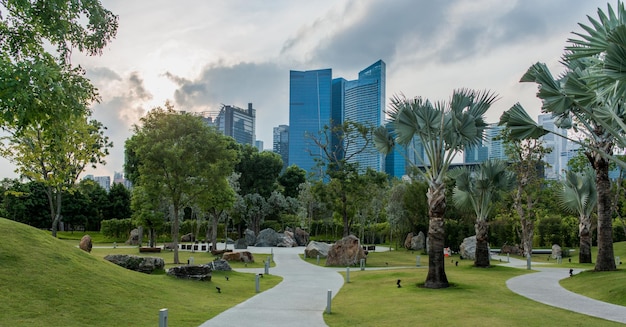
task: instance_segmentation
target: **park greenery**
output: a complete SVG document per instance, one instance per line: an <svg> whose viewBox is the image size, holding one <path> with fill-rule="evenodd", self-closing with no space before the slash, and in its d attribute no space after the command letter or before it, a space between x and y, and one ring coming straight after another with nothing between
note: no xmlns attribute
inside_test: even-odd
<svg viewBox="0 0 626 327"><path fill-rule="evenodd" d="M578 251L578 265L592 270L613 273L617 268L615 243L626 240L624 179L610 180L610 169L626 169L626 160L613 154L626 146L626 85L626 11L621 0L614 11L610 5L569 41L562 60L565 72L555 78L544 63L535 63L520 80L538 84L543 113L553 114L559 127L571 129L581 138L567 138L580 145L587 162L575 161L560 181L546 181L540 174L547 152L540 138L550 132L532 120L521 105L515 104L499 118L505 129L500 139L507 144L508 162L488 161L474 168L451 169L453 158L467 148L480 145L488 126L484 117L497 97L492 91L454 90L449 101L433 101L419 97L393 96L388 112L390 127L372 127L350 121L328 126L309 136L320 151L316 159L320 175L313 176L296 166L285 167L280 155L235 142L193 114L178 111L168 102L147 112L124 145L126 175L133 184L132 190L115 183L108 192L92 180L78 180L88 165L103 164L112 145L104 134L105 126L91 118L91 105L100 98L81 68L71 65L72 49L95 56L117 35L117 17L96 1L37 0L33 1L0 0L0 84L0 127L9 135L1 139L0 154L15 163L20 177L0 182L0 218L1 229L8 239L0 243L0 282L10 288L0 294L0 302L9 304L2 314L16 326L45 324L54 325L94 325L94 315L105 325L117 324L128 315L115 309L122 307L147 321L158 308L166 306L182 312L176 324L197 324L253 295L246 287L253 277L233 272L232 292L206 305L206 287L153 275L140 277L104 262L97 250L91 256L57 239L61 230L82 235L85 230L107 243L126 241L132 229L142 227L148 232L148 246L173 242L173 252L165 254L171 265L182 262L177 245L182 234L192 233L200 240L216 244L221 240L241 238L246 230L302 228L315 240L333 241L354 233L363 244L385 244L400 250L408 233L427 232L426 270L402 269L359 274L337 298L338 312L327 317L331 325L356 325L373 319L367 294L378 293L380 306L397 317L381 324L409 324L416 306L429 312L423 323L434 324L454 307L462 318L451 318L454 325L483 324L487 312L492 324L546 325L568 322L600 326L596 319L548 309L507 291L504 280L524 272L491 266L488 249L519 244L524 256L532 256L532 248L557 245ZM404 151L410 167L407 179L394 179L358 163L358 157L374 147L383 154ZM457 251L464 237L477 236L476 260L446 270L444 247ZM397 278L422 287L385 290L381 286ZM393 251L380 262L405 263L408 251ZM469 301L483 310L477 318L463 305ZM56 279L54 283L39 271L42 261ZM602 284L594 275L582 275L579 280ZM91 310L70 305L77 299ZM519 314L504 309L525 306ZM269 288L279 279L267 278ZM50 230L52 237L37 229Z"/></svg>

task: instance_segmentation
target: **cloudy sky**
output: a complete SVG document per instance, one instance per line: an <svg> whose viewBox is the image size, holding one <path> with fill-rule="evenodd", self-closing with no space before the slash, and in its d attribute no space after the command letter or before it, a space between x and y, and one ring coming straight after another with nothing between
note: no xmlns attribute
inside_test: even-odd
<svg viewBox="0 0 626 327"><path fill-rule="evenodd" d="M108 127L108 134L114 144L106 165L86 172L98 175L110 175L123 169L123 143L131 134L131 128L146 111L170 99L178 110L195 111L215 110L225 103L245 108L250 101L257 110L256 136L270 149L272 145L272 127L289 123L289 70L333 69L333 76L356 80L358 72L381 58L387 65L387 97L401 93L411 97L420 96L433 100L447 100L455 88L490 89L501 97L488 114L488 121L496 122L502 112L519 102L536 116L541 103L535 97L536 85L517 83L529 66L538 61L545 62L556 73L562 70L558 62L571 32L582 30L576 23L588 23L587 16L597 17L597 8L606 9L607 1L573 0L466 0L433 1L429 0L319 0L226 1L102 0L104 6L119 16L118 37L97 57L84 57L75 54L72 60L87 69L88 76L98 88L102 98L101 103L94 106L94 116ZM15 177L8 169L2 169L2 177Z"/></svg>

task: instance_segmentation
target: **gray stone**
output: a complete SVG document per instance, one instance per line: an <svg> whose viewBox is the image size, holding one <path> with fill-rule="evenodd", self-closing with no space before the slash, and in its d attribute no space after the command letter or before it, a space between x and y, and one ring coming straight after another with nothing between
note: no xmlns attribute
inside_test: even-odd
<svg viewBox="0 0 626 327"><path fill-rule="evenodd" d="M79 244L79 248L85 251L90 253L92 249L92 240L90 236L91 235L84 235L81 239Z"/></svg>
<svg viewBox="0 0 626 327"><path fill-rule="evenodd" d="M310 237L309 233L302 229L298 227L299 228L296 228L294 232L294 236L298 246L306 246L309 242Z"/></svg>
<svg viewBox="0 0 626 327"><path fill-rule="evenodd" d="M411 241L414 236L415 236L413 232L409 232L406 237L404 242L404 246L405 248L410 250L411 248Z"/></svg>
<svg viewBox="0 0 626 327"><path fill-rule="evenodd" d="M104 259L127 269L149 274L158 269L164 269L164 261L162 258L154 257L145 257L132 255L120 254L112 254L104 257Z"/></svg>
<svg viewBox="0 0 626 327"><path fill-rule="evenodd" d="M181 242L193 242L195 241L195 237L193 233L189 233L182 236L181 237Z"/></svg>
<svg viewBox="0 0 626 327"><path fill-rule="evenodd" d="M562 257L562 249L559 245L555 244L553 244L552 248L552 252L551 257L554 259L558 259L556 258Z"/></svg>
<svg viewBox="0 0 626 327"><path fill-rule="evenodd" d="M279 233L279 240L276 246L281 247L295 247L298 245L295 239L293 232L287 231L283 232L285 233Z"/></svg>
<svg viewBox="0 0 626 327"><path fill-rule="evenodd" d="M352 266L360 263L360 259L366 259L366 255L362 247L361 247L359 239L353 235L349 235L338 241L330 247L326 262L326 266Z"/></svg>
<svg viewBox="0 0 626 327"><path fill-rule="evenodd" d="M209 262L209 266L210 264L213 271L232 271L232 268L228 262L229 261L219 258L217 259L216 259L210 263Z"/></svg>
<svg viewBox="0 0 626 327"><path fill-rule="evenodd" d="M322 242L310 241L308 245L306 247L304 251L306 257L309 258L315 258L319 255L322 258L326 258L330 249L330 244L324 243Z"/></svg>
<svg viewBox="0 0 626 327"><path fill-rule="evenodd" d="M425 249L425 237L424 233L420 231L418 235L416 235L412 232L407 235L404 245L409 250L421 250Z"/></svg>
<svg viewBox="0 0 626 327"><path fill-rule="evenodd" d="M212 270L211 265L187 265L185 266L180 266L171 268L167 270L167 275L183 279L189 279L201 281L211 281L211 274Z"/></svg>
<svg viewBox="0 0 626 327"><path fill-rule="evenodd" d="M228 261L238 261L248 263L254 262L254 258L252 254L248 251L241 251L239 252L227 252L222 255L222 259Z"/></svg>
<svg viewBox="0 0 626 327"><path fill-rule="evenodd" d="M465 238L460 246L460 255L461 255L463 259L475 260L476 256L475 254L476 250L476 236L470 236L472 237Z"/></svg>
<svg viewBox="0 0 626 327"><path fill-rule="evenodd" d="M129 238L125 243L129 245L139 245L139 229L135 228L130 233Z"/></svg>
<svg viewBox="0 0 626 327"><path fill-rule="evenodd" d="M513 245L508 245L506 244L502 246L500 253L503 254L507 254L522 255L523 253L519 246Z"/></svg>
<svg viewBox="0 0 626 327"><path fill-rule="evenodd" d="M248 246L254 246L256 243L256 237L255 232L249 229L246 229L244 232L244 237L246 241Z"/></svg>
<svg viewBox="0 0 626 327"><path fill-rule="evenodd" d="M247 249L248 245L246 239L244 238L242 238L235 241L234 248L237 249Z"/></svg>
<svg viewBox="0 0 626 327"><path fill-rule="evenodd" d="M281 241L281 235L271 228L267 228L259 232L259 234L256 238L256 242L254 245L257 247L272 247L277 246L280 241Z"/></svg>

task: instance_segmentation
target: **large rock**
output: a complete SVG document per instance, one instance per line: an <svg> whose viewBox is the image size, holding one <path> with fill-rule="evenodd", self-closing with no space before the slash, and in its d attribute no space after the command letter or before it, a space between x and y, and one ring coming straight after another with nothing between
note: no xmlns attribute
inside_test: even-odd
<svg viewBox="0 0 626 327"><path fill-rule="evenodd" d="M501 247L500 254L505 254L522 255L523 253L522 249L519 248L519 246L513 245L508 245L506 244Z"/></svg>
<svg viewBox="0 0 626 327"><path fill-rule="evenodd" d="M256 243L256 237L255 232L249 229L246 229L244 232L244 237L247 243L247 246L254 246Z"/></svg>
<svg viewBox="0 0 626 327"><path fill-rule="evenodd" d="M320 258L326 258L330 249L330 244L319 242L314 241L310 241L304 251L306 257L309 258L316 258L319 254Z"/></svg>
<svg viewBox="0 0 626 327"><path fill-rule="evenodd" d="M555 244L553 244L552 249L552 253L551 257L554 259L558 259L556 258L562 257L562 249L559 245Z"/></svg>
<svg viewBox="0 0 626 327"><path fill-rule="evenodd" d="M182 236L181 237L181 242L194 242L195 240L195 235L193 233L189 233Z"/></svg>
<svg viewBox="0 0 626 327"><path fill-rule="evenodd" d="M247 263L254 262L254 258L252 254L248 251L242 251L240 252L229 252L225 253L222 255L222 259L228 261L236 261L243 262Z"/></svg>
<svg viewBox="0 0 626 327"><path fill-rule="evenodd" d="M136 228L131 231L128 239L125 243L129 245L139 245L139 233L140 235L139 229Z"/></svg>
<svg viewBox="0 0 626 327"><path fill-rule="evenodd" d="M366 258L365 252L361 246L358 238L353 235L349 235L338 241L330 247L327 258L326 263L327 266L351 266L360 263L360 260Z"/></svg>
<svg viewBox="0 0 626 327"><path fill-rule="evenodd" d="M256 238L256 242L254 245L257 247L272 247L277 246L280 241L281 241L281 237L280 234L271 228L267 228L259 232L259 234Z"/></svg>
<svg viewBox="0 0 626 327"><path fill-rule="evenodd" d="M226 260L218 258L219 259L216 259L210 263L208 264L212 266L211 267L213 271L232 271L232 267L230 265Z"/></svg>
<svg viewBox="0 0 626 327"><path fill-rule="evenodd" d="M285 233L279 233L279 241L276 246L281 247L295 247L298 245L295 239L293 232L287 231L283 232Z"/></svg>
<svg viewBox="0 0 626 327"><path fill-rule="evenodd" d="M210 281L212 269L210 265L188 265L184 266L180 266L171 268L167 270L167 275L172 276L183 279L191 279L201 281Z"/></svg>
<svg viewBox="0 0 626 327"><path fill-rule="evenodd" d="M306 246L309 242L310 237L309 233L302 229L298 227L297 227L294 232L294 236L298 246Z"/></svg>
<svg viewBox="0 0 626 327"><path fill-rule="evenodd" d="M475 254L476 250L476 236L470 236L472 237L465 238L460 246L460 255L461 255L463 259L475 260L476 256Z"/></svg>
<svg viewBox="0 0 626 327"><path fill-rule="evenodd" d="M247 249L248 245L248 244L245 238L241 238L236 241L235 240L234 249Z"/></svg>
<svg viewBox="0 0 626 327"><path fill-rule="evenodd" d="M104 257L104 259L116 264L127 269L150 274L155 270L164 268L164 261L162 258L154 257L142 257L133 255L119 254L112 254Z"/></svg>
<svg viewBox="0 0 626 327"><path fill-rule="evenodd" d="M81 239L79 244L79 248L87 252L91 252L92 248L92 240L90 236L91 235L84 235Z"/></svg>
<svg viewBox="0 0 626 327"><path fill-rule="evenodd" d="M405 240L405 247L410 250L421 250L425 249L425 237L424 233L420 231L418 235L414 235L412 232L408 234Z"/></svg>

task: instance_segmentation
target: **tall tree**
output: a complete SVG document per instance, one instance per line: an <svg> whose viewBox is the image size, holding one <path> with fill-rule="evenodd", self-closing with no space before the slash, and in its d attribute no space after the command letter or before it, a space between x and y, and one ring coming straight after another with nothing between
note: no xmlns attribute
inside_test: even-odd
<svg viewBox="0 0 626 327"><path fill-rule="evenodd" d="M87 109L91 102L97 99L97 92L85 77L82 68L71 66L71 54L75 49L87 55L100 55L103 49L116 35L118 24L118 17L103 7L99 1L85 0L74 1L62 0L34 0L30 1L8 0L0 0L0 65L0 125L7 126L19 130L31 124L37 124L44 129L55 120L66 120L73 116L81 116L87 113ZM50 52L50 46L57 48Z"/></svg>
<svg viewBox="0 0 626 327"><path fill-rule="evenodd" d="M389 114L393 131L391 134L385 127L378 127L373 135L377 150L385 154L390 153L396 144L411 150L418 162L407 161L416 167L416 171L429 185L428 192L429 224L428 237L429 271L424 286L428 288L445 288L449 287L444 264L444 215L446 207L445 186L444 180L454 157L468 146L477 146L482 139L487 125L483 117L497 97L492 93L487 91L479 92L465 89L455 90L449 102L440 102L432 103L419 97L410 99L403 96L396 96L391 99ZM414 147L414 142L419 143L419 147ZM416 150L420 147L424 152Z"/></svg>
<svg viewBox="0 0 626 327"><path fill-rule="evenodd" d="M325 125L317 135L307 135L320 150L321 157L316 157L317 164L321 167L324 174L324 180L328 182L324 196L335 212L339 214L342 218L344 237L350 235L355 212L350 206L352 197L358 196L361 170L356 159L360 154L368 150L372 142L372 128L357 122L346 121L341 124Z"/></svg>
<svg viewBox="0 0 626 327"><path fill-rule="evenodd" d="M626 146L626 112L624 108L624 99L626 95L626 75L623 68L626 63L626 57L623 50L626 46L626 11L622 2L618 0L617 13L608 4L608 14L598 9L599 20L588 17L592 25L578 24L584 29L585 33L573 33L577 37L569 39L562 62L566 70L556 80L544 63L538 63L530 67L520 82L535 82L540 87L537 95L542 101L542 111L555 116L558 127L571 128L585 136L581 140L569 139L580 144L586 149L585 154L595 171L598 196L598 255L595 267L595 271L609 271L616 270L613 245L609 166L611 160L626 168L626 163L613 155L614 145ZM521 106L516 105L501 116L501 123L514 129L513 135L522 138L532 135L536 137L550 132L535 124Z"/></svg>
<svg viewBox="0 0 626 327"><path fill-rule="evenodd" d="M239 179L240 191L242 195L257 193L267 199L277 187L277 180L282 169L282 160L279 154L268 151L259 152L257 148L250 145L243 145L240 152L240 159L235 166L235 171L242 173Z"/></svg>
<svg viewBox="0 0 626 327"><path fill-rule="evenodd" d="M513 184L513 176L506 171L506 162L495 160L487 160L479 165L478 169L474 171L467 168L459 168L451 171L451 176L455 179L456 183L453 193L453 197L455 204L461 208L469 208L473 209L476 216L475 230L476 234L476 249L474 266L479 267L490 267L490 258L488 238L488 221L496 202L500 196L501 192L509 191Z"/></svg>
<svg viewBox="0 0 626 327"><path fill-rule="evenodd" d="M597 192L595 182L594 170L587 169L581 173L576 173L572 171L567 172L558 193L559 202L564 209L570 212L578 214L579 226L579 238L580 242L579 259L579 263L592 263L591 248L591 234L592 230L591 215L597 204Z"/></svg>
<svg viewBox="0 0 626 327"><path fill-rule="evenodd" d="M63 191L72 188L76 181L87 165L105 164L104 157L108 154L108 150L112 145L104 134L104 126L95 120L89 121L82 115L71 117L65 120L52 120L44 129L39 125L29 125L5 139L6 143L1 152L3 156L9 158L17 167L16 172L27 179L44 183L46 187L46 193L48 198L52 229L52 235L56 237L58 226L61 219L62 197Z"/></svg>
<svg viewBox="0 0 626 327"><path fill-rule="evenodd" d="M210 190L209 185L216 184L231 174L236 158L236 151L230 148L230 140L214 128L207 125L199 117L186 113L176 113L170 104L166 102L166 109L156 108L150 111L146 116L141 119L141 126L135 125L135 133L126 145L133 146L134 150L126 152L134 152L133 161L138 173L138 185L142 186L152 196L163 196L171 206L172 234L172 240L174 247L174 263L179 263L178 250L178 244L180 221L180 213L183 208L193 204Z"/></svg>
<svg viewBox="0 0 626 327"><path fill-rule="evenodd" d="M131 204L131 193L123 184L119 183L113 183L109 192L107 196L108 198L108 205L104 214L104 219L110 219L114 218L123 219L132 217Z"/></svg>
<svg viewBox="0 0 626 327"><path fill-rule="evenodd" d="M292 166L287 167L284 173L279 176L278 180L279 184L283 187L283 193L286 197L297 198L299 194L299 189L300 185L306 181L306 171L303 169L295 165L290 165Z"/></svg>

